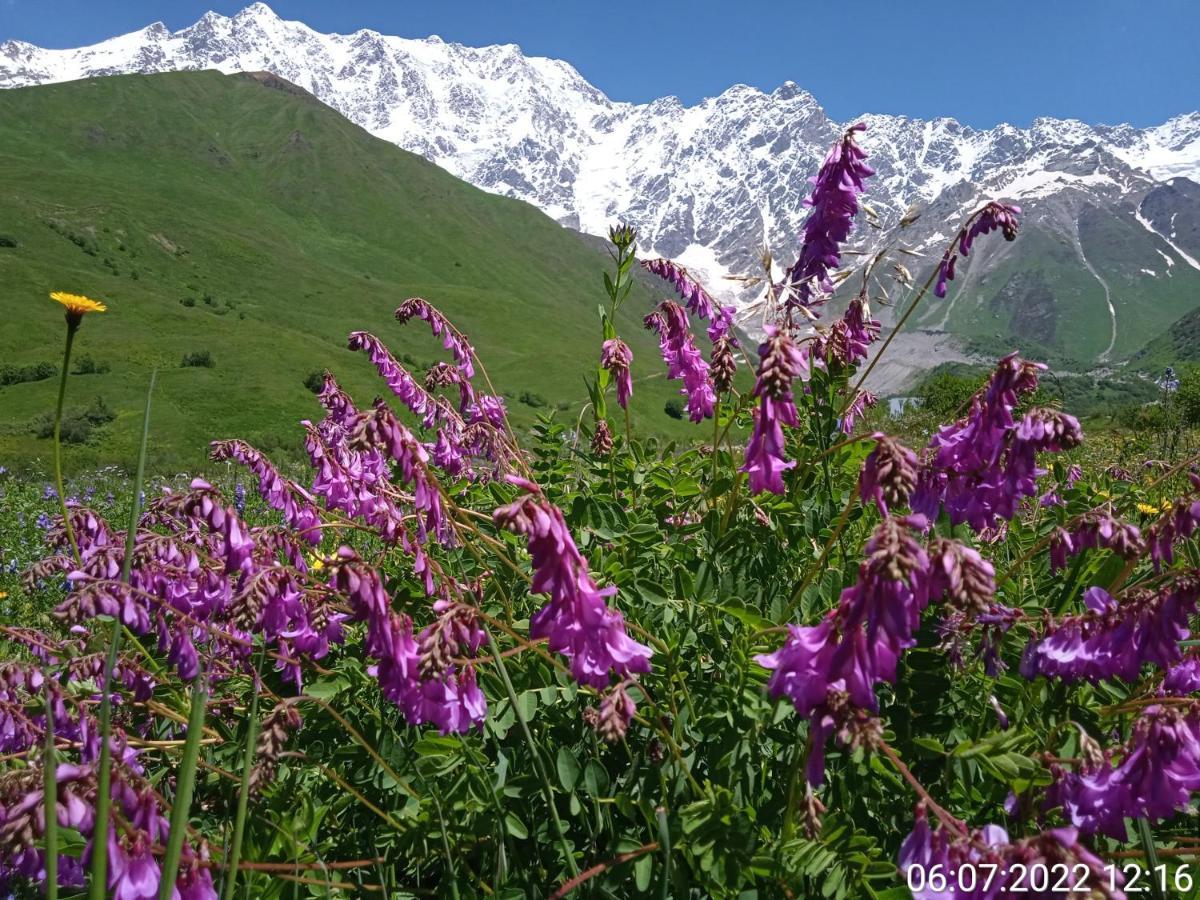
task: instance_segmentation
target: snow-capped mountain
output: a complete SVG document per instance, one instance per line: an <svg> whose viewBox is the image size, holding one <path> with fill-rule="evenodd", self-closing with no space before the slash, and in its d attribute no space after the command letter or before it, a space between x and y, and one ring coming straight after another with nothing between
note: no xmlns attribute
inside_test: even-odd
<svg viewBox="0 0 1200 900"><path fill-rule="evenodd" d="M480 188L530 201L567 226L600 235L617 219L637 226L643 252L676 258L722 283L725 273L755 273L764 245L783 263L793 257L811 174L846 123L832 122L812 95L789 81L768 94L741 84L689 108L671 96L643 105L610 100L564 61L524 56L516 45L471 48L438 39L407 39L365 30L346 35L318 33L301 23L282 20L260 2L229 18L210 12L190 27L172 33L160 23L89 47L55 51L12 40L0 44L0 87L16 87L110 74L212 68L227 72L268 70L306 89L372 133L426 157ZM978 131L947 117L928 121L885 115L863 115L868 128L861 141L877 171L867 198L882 228L860 227L857 240L870 249L915 205L923 215L903 236L907 246L927 254L939 252L966 210L987 198L1008 198L1026 207L1026 231L1039 235L1002 249L964 274L949 302L926 313L924 326L984 338L1023 334L1060 348L1076 314L1105 319L1106 328L1089 328L1076 358L1117 358L1200 302L1200 295L1174 284L1171 301L1130 328L1121 309L1135 298L1124 278L1151 284L1200 278L1195 189L1168 189L1200 181L1200 113L1191 111L1154 128L1090 125L1074 120L1037 119L1027 130L1006 125ZM1004 269L1033 254L1040 260L1037 277ZM1115 247L1131 259L1113 272L1108 258ZM1055 273L1055 267L1076 272L1070 285ZM1153 211L1142 205L1158 190ZM1009 272L1003 285L988 274ZM1188 230L1171 225L1181 213Z"/></svg>

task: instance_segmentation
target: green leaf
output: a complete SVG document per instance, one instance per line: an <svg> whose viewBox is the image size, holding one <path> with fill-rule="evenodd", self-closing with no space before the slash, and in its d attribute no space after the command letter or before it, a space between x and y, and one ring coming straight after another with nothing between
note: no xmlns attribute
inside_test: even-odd
<svg viewBox="0 0 1200 900"><path fill-rule="evenodd" d="M569 748L563 746L558 749L556 757L556 767L560 785L568 792L573 791L579 779L580 773L580 766L575 756Z"/></svg>
<svg viewBox="0 0 1200 900"><path fill-rule="evenodd" d="M529 833L526 825L511 811L505 814L505 823L507 832L518 839L526 839Z"/></svg>
<svg viewBox="0 0 1200 900"><path fill-rule="evenodd" d="M589 760L584 771L584 785L588 794L595 797L604 797L608 795L611 782L607 771L601 764L594 760Z"/></svg>
<svg viewBox="0 0 1200 900"><path fill-rule="evenodd" d="M653 854L646 854L639 858L634 865L635 884L639 891L645 891L649 889L652 880L654 859Z"/></svg>

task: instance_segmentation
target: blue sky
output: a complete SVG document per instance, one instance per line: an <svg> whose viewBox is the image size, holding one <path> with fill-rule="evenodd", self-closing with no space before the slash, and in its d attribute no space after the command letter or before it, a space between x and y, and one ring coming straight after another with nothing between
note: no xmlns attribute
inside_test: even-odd
<svg viewBox="0 0 1200 900"><path fill-rule="evenodd" d="M517 43L529 54L565 58L613 99L643 101L672 93L690 104L740 82L770 90L789 79L811 91L836 120L869 111L927 117L946 114L985 128L1003 120L1025 126L1037 115L1078 118L1090 122L1153 124L1200 107L1200 2L1196 0L908 0L774 0L634 2L608 6L575 0L267 0L280 16L302 20L321 31L349 32L365 27L408 37L435 35L466 44ZM0 0L0 39L17 38L44 46L65 47L90 43L161 20L174 30L190 24L209 8L231 15L250 0Z"/></svg>

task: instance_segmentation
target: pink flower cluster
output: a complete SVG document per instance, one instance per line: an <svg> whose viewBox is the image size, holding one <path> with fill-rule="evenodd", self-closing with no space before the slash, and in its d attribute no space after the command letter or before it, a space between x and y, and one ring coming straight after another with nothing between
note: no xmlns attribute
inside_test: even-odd
<svg viewBox="0 0 1200 900"><path fill-rule="evenodd" d="M1022 498L1036 495L1038 477L1045 473L1035 465L1038 452L1058 452L1078 446L1083 439L1079 423L1069 415L1050 409L1034 409L1017 422L1012 415L1021 395L1035 391L1043 365L1023 361L1014 353L1001 360L984 390L974 397L967 417L941 429L931 442L911 501L912 509L934 521L943 507L954 525L966 522L977 532L994 527L998 521L1012 519Z"/></svg>
<svg viewBox="0 0 1200 900"><path fill-rule="evenodd" d="M842 591L839 603L817 626L789 626L789 637L777 652L756 657L760 664L773 671L767 686L772 697L788 696L801 716L809 717L812 723L812 747L809 759L809 782L815 786L823 779L824 741L845 718L846 704L861 710L876 710L875 684L895 681L899 654L913 645L923 609L947 592L954 599L963 595L968 584L977 591L988 590L990 567L951 540L939 542L938 555L934 560L913 536L927 526L923 517L886 517L868 541L855 584ZM990 598L979 598L973 601L982 605Z"/></svg>
<svg viewBox="0 0 1200 900"><path fill-rule="evenodd" d="M661 354L668 367L668 379L682 379L684 386L679 392L687 397L687 411L692 422L699 422L713 415L716 395L709 373L709 367L695 345L684 309L672 301L664 300L655 311L645 317L645 327L655 330L659 337Z"/></svg>
<svg viewBox="0 0 1200 900"><path fill-rule="evenodd" d="M859 208L858 197L865 191L865 182L875 171L866 163L867 155L858 146L855 139L857 133L867 129L863 122L851 126L829 152L813 182L813 193L804 203L813 209L805 223L803 239L798 258L788 270L785 279L785 303L789 310L795 307L812 307L825 301L835 290L830 274L840 265L841 247L848 237Z"/></svg>
<svg viewBox="0 0 1200 900"><path fill-rule="evenodd" d="M1147 662L1167 669L1181 658L1179 642L1190 637L1189 619L1195 613L1200 595L1200 579L1194 575L1183 575L1162 591L1135 590L1118 602L1099 587L1092 588L1084 595L1089 612L1051 622L1043 635L1030 641L1025 650L1021 667L1022 675L1031 679L1039 675L1071 682L1083 679L1093 682L1114 678L1133 682Z"/></svg>
<svg viewBox="0 0 1200 900"><path fill-rule="evenodd" d="M579 552L559 509L547 501L537 485L516 476L507 479L523 492L515 501L495 510L493 517L497 525L526 538L533 568L531 592L548 594L551 600L530 619L530 635L535 638L549 638L549 648L569 658L572 675L576 681L599 689L607 686L613 674L621 678L650 671L651 649L627 636L623 616L605 602L617 593L616 587L598 588L588 570L587 562Z"/></svg>
<svg viewBox="0 0 1200 900"><path fill-rule="evenodd" d="M1168 819L1189 806L1192 793L1200 790L1200 703L1184 707L1149 706L1136 721L1129 740L1120 750L1121 763L1114 765L1109 755L1093 753L1073 772L1056 765L1051 768L1057 779L1047 793L1047 808L1061 807L1066 817L1084 833L1101 833L1122 841L1128 839L1124 819L1145 817L1153 821Z"/></svg>
<svg viewBox="0 0 1200 900"><path fill-rule="evenodd" d="M690 311L699 318L710 322L707 332L710 340L714 342L723 337L730 335L736 310L734 306L723 306L713 299L701 284L691 276L685 268L672 261L664 259L653 259L640 262L643 268L671 283Z"/></svg>

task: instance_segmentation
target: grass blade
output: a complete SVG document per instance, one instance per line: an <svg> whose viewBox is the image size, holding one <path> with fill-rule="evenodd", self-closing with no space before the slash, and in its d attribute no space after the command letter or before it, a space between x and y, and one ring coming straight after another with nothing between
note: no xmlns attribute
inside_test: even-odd
<svg viewBox="0 0 1200 900"><path fill-rule="evenodd" d="M108 825L111 807L111 706L110 687L112 676L119 653L123 628L119 618L114 618L103 676L100 712L100 729L101 737L95 822L93 831L90 900L104 900L107 886ZM129 583L133 551L141 509L141 498L148 442L151 402L157 371L152 370L145 402L142 433L132 493L120 581L124 584Z"/></svg>
<svg viewBox="0 0 1200 900"><path fill-rule="evenodd" d="M255 757L255 750L259 732L258 708L259 704L259 675L266 647L259 655L259 661L255 671L253 695L250 709L247 734L243 757L243 761L231 848L227 861L223 900L232 900L236 885L245 825L247 815L250 780Z"/></svg>
<svg viewBox="0 0 1200 900"><path fill-rule="evenodd" d="M161 900L172 900L183 843L187 832L191 802L194 790L198 759L208 696L206 673L202 670L193 681L191 702L186 741L177 779L177 789L171 813L169 834L163 865L159 896Z"/></svg>

